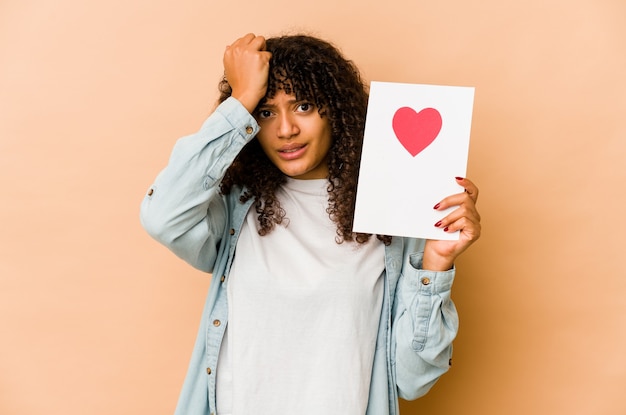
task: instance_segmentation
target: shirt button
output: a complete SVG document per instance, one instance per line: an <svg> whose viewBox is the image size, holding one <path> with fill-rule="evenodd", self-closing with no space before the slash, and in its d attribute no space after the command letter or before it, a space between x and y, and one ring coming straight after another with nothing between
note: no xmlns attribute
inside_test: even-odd
<svg viewBox="0 0 626 415"><path fill-rule="evenodd" d="M209 366L206 370L207 374L210 375L211 375L212 371L210 367Z"/></svg>
<svg viewBox="0 0 626 415"><path fill-rule="evenodd" d="M252 134L253 130L253 129L251 126L247 126L245 131L246 131L247 134Z"/></svg>
<svg viewBox="0 0 626 415"><path fill-rule="evenodd" d="M215 320L214 319L213 324L215 327L219 327L221 325L221 321L219 320Z"/></svg>
<svg viewBox="0 0 626 415"><path fill-rule="evenodd" d="M432 282L431 281L428 277L425 277L421 279L421 283L424 285L428 285Z"/></svg>
<svg viewBox="0 0 626 415"><path fill-rule="evenodd" d="M225 280L225 275L224 275L220 278L220 282L222 282L222 284Z"/></svg>
<svg viewBox="0 0 626 415"><path fill-rule="evenodd" d="M235 229L233 228L231 228L229 232L231 236L235 234Z"/></svg>
<svg viewBox="0 0 626 415"><path fill-rule="evenodd" d="M152 196L154 192L154 189L152 188L150 188L147 194L148 196Z"/></svg>

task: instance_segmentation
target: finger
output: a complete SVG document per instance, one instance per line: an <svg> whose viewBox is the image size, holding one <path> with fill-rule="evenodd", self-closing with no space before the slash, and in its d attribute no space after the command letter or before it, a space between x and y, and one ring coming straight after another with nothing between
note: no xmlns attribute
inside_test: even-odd
<svg viewBox="0 0 626 415"><path fill-rule="evenodd" d="M480 223L481 218L473 203L469 204L461 205L459 208L455 209L435 224L436 227L444 229L450 227L454 223L460 220L464 220L465 219L473 223Z"/></svg>
<svg viewBox="0 0 626 415"><path fill-rule="evenodd" d="M454 178L456 179L457 183L463 187L465 192L476 202L478 197L479 191L478 187L470 180L466 178L458 177Z"/></svg>
<svg viewBox="0 0 626 415"><path fill-rule="evenodd" d="M257 36L253 33L247 33L247 34L240 38L241 43L246 44L248 44L252 42L256 37Z"/></svg>
<svg viewBox="0 0 626 415"><path fill-rule="evenodd" d="M232 48L243 47L245 48L248 45L253 41L256 36L252 33L249 33L245 35L234 40L231 44L226 46L226 50L228 50Z"/></svg>
<svg viewBox="0 0 626 415"><path fill-rule="evenodd" d="M262 36L257 36L253 33L249 33L244 36L236 40L231 46L239 46L245 49L250 49L254 50L261 51L265 49L266 39Z"/></svg>
<svg viewBox="0 0 626 415"><path fill-rule="evenodd" d="M461 232L464 239L469 241L473 241L477 240L480 236L481 232L481 224L478 222L474 222L470 220L466 217L463 217L453 222L444 228L444 231L448 233Z"/></svg>
<svg viewBox="0 0 626 415"><path fill-rule="evenodd" d="M462 193L458 193L447 197L443 199L438 203L434 207L435 210L443 210L447 209L451 207L464 205L473 206L475 205L475 201L467 191Z"/></svg>
<svg viewBox="0 0 626 415"><path fill-rule="evenodd" d="M250 46L259 51L264 51L266 47L266 39L262 36L255 36L254 38L250 40Z"/></svg>
<svg viewBox="0 0 626 415"><path fill-rule="evenodd" d="M246 62L244 60L253 58L256 54L257 58L262 55L264 61L268 62L271 56L267 56L270 52L264 52L265 46L265 38L261 36L255 36L252 32L242 37L237 39L230 45L226 46L224 53L224 66L231 66L237 64L239 65Z"/></svg>

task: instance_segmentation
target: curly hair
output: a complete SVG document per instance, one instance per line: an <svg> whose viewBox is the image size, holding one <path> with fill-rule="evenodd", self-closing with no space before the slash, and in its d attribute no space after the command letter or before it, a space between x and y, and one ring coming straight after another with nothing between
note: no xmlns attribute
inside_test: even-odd
<svg viewBox="0 0 626 415"><path fill-rule="evenodd" d="M328 156L328 202L327 213L336 226L336 242L353 241L364 243L369 240L371 234L352 232L353 217L368 97L368 91L355 64L342 56L341 52L330 43L308 35L291 35L266 39L266 50L272 53L266 94L259 107L281 90L288 94L294 94L297 100L305 100L314 103L320 115L329 119L332 143ZM264 235L272 231L276 224L281 224L286 215L274 193L286 181L286 177L266 156L257 140L252 140L242 150L227 171L220 185L221 194L228 194L234 186L245 189L239 201L244 202L253 198L260 226L259 234ZM230 97L232 89L224 77L219 84L220 103ZM378 239L389 245L392 237L378 235Z"/></svg>

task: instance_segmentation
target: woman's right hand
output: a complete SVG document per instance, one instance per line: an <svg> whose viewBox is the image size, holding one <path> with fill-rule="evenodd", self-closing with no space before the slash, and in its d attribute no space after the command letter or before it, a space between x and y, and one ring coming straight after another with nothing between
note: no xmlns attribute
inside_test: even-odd
<svg viewBox="0 0 626 415"><path fill-rule="evenodd" d="M239 100L251 114L265 94L267 89L267 82L269 70L269 63L271 56L270 52L265 51L265 38L249 33L226 47L223 60L224 66L224 74L232 90L231 96Z"/></svg>

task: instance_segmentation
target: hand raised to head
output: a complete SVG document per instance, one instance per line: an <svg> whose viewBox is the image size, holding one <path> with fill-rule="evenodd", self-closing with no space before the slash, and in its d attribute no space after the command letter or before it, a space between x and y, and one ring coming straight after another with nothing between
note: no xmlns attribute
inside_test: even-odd
<svg viewBox="0 0 626 415"><path fill-rule="evenodd" d="M249 33L226 47L223 60L225 77L230 85L232 90L231 96L239 100L250 113L252 113L260 100L264 97L267 89L267 81L269 70L269 62L271 57L271 53L265 50L265 38Z"/></svg>

